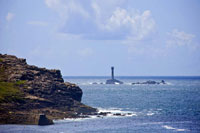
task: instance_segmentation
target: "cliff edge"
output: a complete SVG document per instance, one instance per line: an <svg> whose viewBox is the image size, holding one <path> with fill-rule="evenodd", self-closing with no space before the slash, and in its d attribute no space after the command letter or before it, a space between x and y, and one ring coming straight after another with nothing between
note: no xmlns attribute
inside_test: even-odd
<svg viewBox="0 0 200 133"><path fill-rule="evenodd" d="M88 106L81 103L81 100L83 92L77 85L69 83L65 83L62 77L60 70L49 70L45 68L40 68L26 63L26 60L12 55L6 55L0 54L0 124L38 124L38 121L41 114L44 114L50 119L77 118L89 114L96 112L96 109Z"/></svg>

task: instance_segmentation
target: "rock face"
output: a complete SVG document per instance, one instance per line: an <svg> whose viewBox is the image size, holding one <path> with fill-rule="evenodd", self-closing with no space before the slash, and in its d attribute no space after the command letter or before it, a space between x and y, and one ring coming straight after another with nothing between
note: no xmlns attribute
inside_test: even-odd
<svg viewBox="0 0 200 133"><path fill-rule="evenodd" d="M84 109L84 112L88 113L96 111L96 109L92 108L81 103L80 104L83 92L79 87L74 84L68 83L64 83L60 70L50 70L43 68L41 68L27 64L25 59L17 58L16 56L8 55L4 55L0 54L0 90L0 107L0 123L32 124L36 124L39 117L39 113L45 113L49 117L53 119L59 119L69 117L79 117L78 115L83 112L80 111ZM25 120L24 122L16 120L20 113L21 119ZM29 116L34 118L34 121L31 121L28 117L29 113L33 114ZM14 118L10 119L10 116ZM4 91L1 93L2 89Z"/></svg>

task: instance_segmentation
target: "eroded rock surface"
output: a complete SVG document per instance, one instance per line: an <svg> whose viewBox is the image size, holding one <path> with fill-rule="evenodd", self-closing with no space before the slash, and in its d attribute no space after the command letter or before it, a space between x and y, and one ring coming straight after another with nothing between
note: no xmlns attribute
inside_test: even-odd
<svg viewBox="0 0 200 133"><path fill-rule="evenodd" d="M65 83L62 77L60 70L51 70L44 68L40 68L32 65L28 65L25 59L19 58L15 56L9 55L4 55L0 54L0 123L31 124L37 124L39 118L38 115L43 112L48 117L52 119L59 119L66 118L79 117L79 114L88 114L97 110L81 103L81 100L83 92L77 85L69 83Z"/></svg>

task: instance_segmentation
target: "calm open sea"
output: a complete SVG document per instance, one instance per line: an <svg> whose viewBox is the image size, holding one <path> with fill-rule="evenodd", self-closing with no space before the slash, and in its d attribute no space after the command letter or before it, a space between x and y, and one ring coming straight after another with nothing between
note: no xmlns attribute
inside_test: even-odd
<svg viewBox="0 0 200 133"><path fill-rule="evenodd" d="M76 119L56 120L54 125L47 126L19 125L0 125L0 132L10 133L14 133L18 132L23 133L54 133L93 132L114 132L138 132L156 133L175 132L200 132L200 77L115 77L125 83L121 85L107 85L103 83L110 77L65 77L65 81L67 81L78 84L83 91L82 102L93 107L95 107L102 111L105 111L117 113L130 113L133 115L125 116L118 116L96 117L84 119ZM142 82L148 80L160 81L164 79L167 84L161 85L130 85L134 82ZM98 84L91 84L95 82Z"/></svg>

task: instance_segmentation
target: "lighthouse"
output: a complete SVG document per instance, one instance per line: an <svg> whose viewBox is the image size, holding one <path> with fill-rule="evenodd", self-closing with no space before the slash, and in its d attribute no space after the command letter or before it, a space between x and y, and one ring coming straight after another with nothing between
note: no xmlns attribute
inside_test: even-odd
<svg viewBox="0 0 200 133"><path fill-rule="evenodd" d="M112 65L111 70L111 79L108 79L106 82L106 84L123 84L123 82L118 80L114 78L114 67Z"/></svg>

